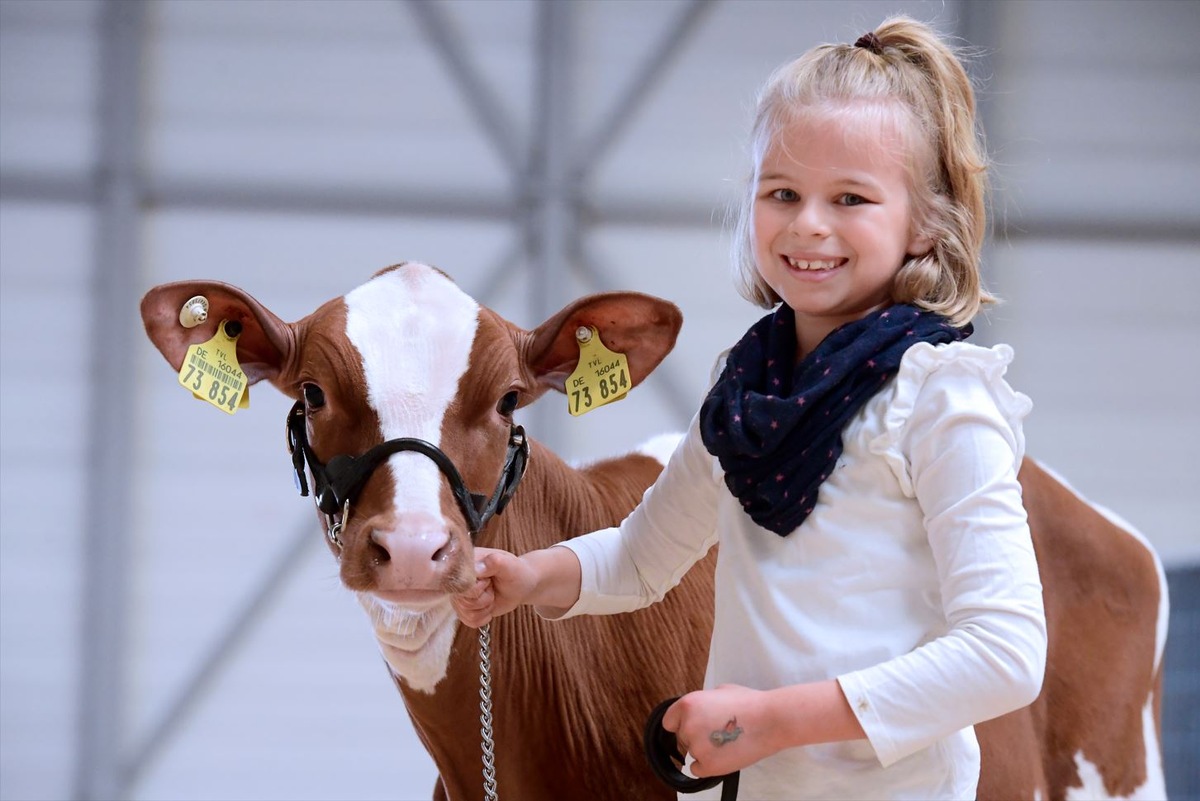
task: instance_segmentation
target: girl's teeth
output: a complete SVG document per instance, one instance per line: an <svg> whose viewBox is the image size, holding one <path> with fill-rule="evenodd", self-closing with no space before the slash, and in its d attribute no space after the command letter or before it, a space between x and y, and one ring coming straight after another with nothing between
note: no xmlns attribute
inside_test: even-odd
<svg viewBox="0 0 1200 801"><path fill-rule="evenodd" d="M830 270L837 266L837 262L824 260L818 261L798 260L790 257L786 257L791 267L801 270Z"/></svg>

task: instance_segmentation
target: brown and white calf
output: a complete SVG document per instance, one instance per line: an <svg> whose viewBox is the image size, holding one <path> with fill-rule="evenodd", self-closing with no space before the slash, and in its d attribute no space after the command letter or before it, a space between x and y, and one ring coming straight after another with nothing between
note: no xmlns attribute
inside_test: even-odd
<svg viewBox="0 0 1200 801"><path fill-rule="evenodd" d="M611 293L576 301L531 332L521 329L466 296L447 276L420 264L393 267L296 323L285 323L243 291L225 284L197 280L159 286L141 304L147 333L176 370L189 345L209 340L223 319L241 323L237 355L251 382L265 379L304 405L296 418L318 465L404 438L418 438L440 448L460 471L465 486L487 497L498 484L512 437L511 411L562 385L579 360L575 329L593 325L609 348L628 354L633 383L639 383L672 348L682 320L672 304L635 293ZM1158 738L1167 599L1160 564L1141 538L1085 502L1037 464L1028 460L1019 474L1043 580L1050 641L1044 690L1033 705L976 727L983 756L979 799L1162 798L1165 794ZM502 797L533 801L675 798L653 777L640 750L641 727L656 702L701 686L712 618L712 553L661 602L634 614L546 623L524 609L493 622L493 673L498 775ZM356 496L345 520L336 504L321 522L343 524L331 549L340 561L341 579L364 606L413 722L439 773L434 799L481 799L476 633L457 624L448 599L473 583L472 543L465 511L445 475L426 454L406 450L389 454ZM637 453L576 470L533 441L528 470L510 506L481 529L478 544L522 552L620 522L661 469L661 459ZM209 298L208 321L190 330L180 324L180 307L195 294Z"/></svg>
<svg viewBox="0 0 1200 801"><path fill-rule="evenodd" d="M594 326L609 349L626 354L634 387L671 351L682 321L675 305L637 293L610 293L576 301L531 332L515 326L467 296L446 275L421 264L394 267L294 324L285 323L242 290L214 282L182 282L154 288L143 300L142 311L148 334L176 370L189 345L209 340L223 319L241 323L236 355L250 382L266 379L287 395L305 402L306 437L321 464L343 454L357 456L390 439L418 438L439 447L455 465L468 489L488 496L498 484L512 435L512 412L552 388L560 390L578 361L577 327ZM714 554L661 602L635 614L547 623L524 609L493 622L491 635L497 778L502 798L524 801L674 799L676 795L654 777L641 751L641 726L658 701L701 687L712 620ZM369 477L338 534L341 581L361 600L421 740L433 758L440 777L432 796L457 800L482 798L477 633L457 623L448 599L474 583L473 545L464 514L439 468L424 454L408 451L392 455ZM632 454L576 470L532 440L528 466L511 504L482 527L477 544L524 552L620 522L636 504L670 453ZM208 321L189 330L179 323L180 308L196 294L209 300Z"/></svg>

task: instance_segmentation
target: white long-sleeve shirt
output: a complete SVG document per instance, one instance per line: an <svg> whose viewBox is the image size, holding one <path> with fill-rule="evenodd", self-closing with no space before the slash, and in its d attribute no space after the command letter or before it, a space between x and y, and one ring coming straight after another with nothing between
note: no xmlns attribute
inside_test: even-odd
<svg viewBox="0 0 1200 801"><path fill-rule="evenodd" d="M581 597L565 616L626 612L659 600L719 539L714 628L704 686L732 683L762 689L837 678L868 739L784 750L742 771L740 799L974 798L979 774L979 750L972 725L1032 702L1040 688L1045 662L1046 636L1040 581L1016 475L1025 449L1021 423L1032 404L1002 379L1013 352L1003 345L988 349L960 342L935 347L922 343L907 350L896 377L865 405L843 430L843 452L805 523L785 538L756 525L725 487L720 464L704 448L695 419L658 480L622 525L566 542L582 563Z"/></svg>

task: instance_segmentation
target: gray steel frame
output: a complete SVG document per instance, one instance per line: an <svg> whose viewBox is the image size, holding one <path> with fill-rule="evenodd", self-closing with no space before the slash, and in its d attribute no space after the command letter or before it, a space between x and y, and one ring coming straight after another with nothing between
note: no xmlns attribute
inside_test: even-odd
<svg viewBox="0 0 1200 801"><path fill-rule="evenodd" d="M141 132L139 82L144 46L145 6L124 0L104 5L101 17L98 151L100 160L95 178L96 216L96 247L91 284L92 308L117 310L107 343L94 337L89 403L86 505L90 526L85 533L83 568L84 582L81 642L79 738L75 780L78 798L115 799L125 795L121 750L126 718L125 689L128 634L126 576L130 554L129 529L132 503L128 475L133 449L132 411L118 384L121 376L132 374L137 315L132 307L136 299L142 190L138 164Z"/></svg>

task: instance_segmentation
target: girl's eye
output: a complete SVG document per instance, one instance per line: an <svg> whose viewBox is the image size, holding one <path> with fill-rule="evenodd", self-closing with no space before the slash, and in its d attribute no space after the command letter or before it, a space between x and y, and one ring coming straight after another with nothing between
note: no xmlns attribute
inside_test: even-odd
<svg viewBox="0 0 1200 801"><path fill-rule="evenodd" d="M799 199L798 193L791 189L784 188L773 191L771 195L774 199L785 202L793 202Z"/></svg>
<svg viewBox="0 0 1200 801"><path fill-rule="evenodd" d="M856 194L848 193L842 196L841 204L848 206L854 206L863 204L867 202L865 198Z"/></svg>
<svg viewBox="0 0 1200 801"><path fill-rule="evenodd" d="M497 405L497 409L498 413L505 417L510 417L515 410L519 402L519 394L516 390L506 393Z"/></svg>
<svg viewBox="0 0 1200 801"><path fill-rule="evenodd" d="M325 405L325 397L321 388L314 384L310 383L306 383L302 385L302 392L306 406L310 409L319 409Z"/></svg>

